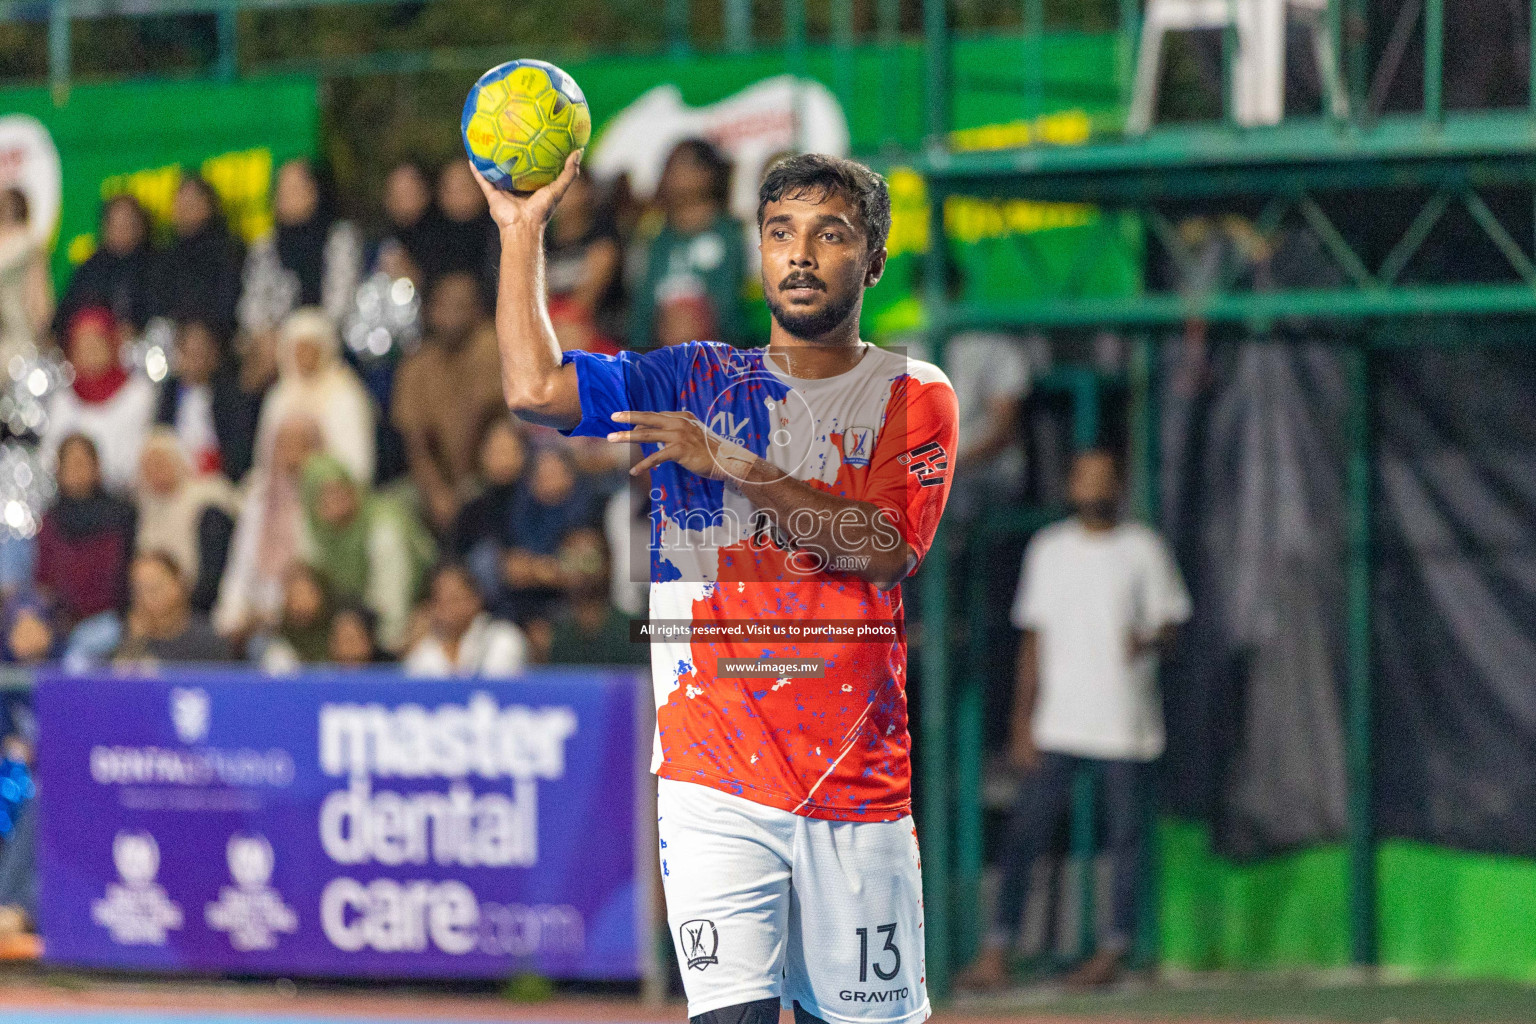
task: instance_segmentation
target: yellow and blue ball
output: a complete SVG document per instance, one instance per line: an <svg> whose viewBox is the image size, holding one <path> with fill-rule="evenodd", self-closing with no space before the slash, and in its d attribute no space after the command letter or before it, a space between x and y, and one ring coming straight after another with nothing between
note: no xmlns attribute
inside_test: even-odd
<svg viewBox="0 0 1536 1024"><path fill-rule="evenodd" d="M572 77L552 64L530 58L506 62L484 73L469 93L462 112L461 126L466 152L474 165L496 188L528 193L552 182L559 174L570 151L587 146L591 133L591 114L583 93Z"/></svg>

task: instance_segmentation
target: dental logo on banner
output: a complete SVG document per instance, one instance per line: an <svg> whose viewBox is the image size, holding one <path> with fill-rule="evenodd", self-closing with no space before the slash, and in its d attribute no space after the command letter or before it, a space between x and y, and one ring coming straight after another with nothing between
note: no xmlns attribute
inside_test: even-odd
<svg viewBox="0 0 1536 1024"><path fill-rule="evenodd" d="M517 968L572 978L638 978L645 902L637 882L635 674L596 672L478 683L408 682L387 673L272 680L235 673L188 673L165 679L48 676L36 689L40 755L51 767L39 822L39 917L47 958L63 963L136 969L182 968L343 976L500 977Z"/></svg>

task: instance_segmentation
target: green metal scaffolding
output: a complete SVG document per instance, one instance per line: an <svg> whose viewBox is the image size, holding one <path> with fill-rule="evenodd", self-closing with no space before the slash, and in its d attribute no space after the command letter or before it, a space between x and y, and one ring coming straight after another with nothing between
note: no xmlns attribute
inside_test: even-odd
<svg viewBox="0 0 1536 1024"><path fill-rule="evenodd" d="M1049 298L1002 302L951 302L941 286L950 254L943 244L929 246L925 278L931 347L942 363L945 338L970 329L1120 330L1132 341L1130 386L1134 499L1138 515L1155 520L1157 451L1155 338L1192 321L1227 325L1240 335L1261 336L1277 321L1329 322L1347 348L1350 403L1347 424L1347 748L1350 957L1363 967L1376 963L1375 844L1372 822L1371 482L1373 458L1370 388L1373 349L1396 344L1466 342L1453 318L1536 314L1536 218L1521 241L1489 210L1488 190L1536 188L1536 45L1530 107L1520 110L1447 112L1443 106L1444 4L1430 0L1420 13L1425 53L1423 108L1418 114L1377 117L1368 108L1364 4L1358 0L1332 0L1327 24L1345 56L1351 118L1305 118L1263 128L1242 128L1231 122L1162 127L1139 139L1094 141L1083 147L960 153L947 152L949 43L944 0L927 0L929 146L922 162L931 206L930 239L942 239L945 200L952 196L1094 203L1104 226L1127 213L1140 219L1149 247L1178 267L1191 261L1164 209L1171 203L1196 203L1203 210L1259 211L1258 230L1271 235L1288 216L1312 234L1343 273L1339 286L1251 291L1224 280L1200 292L1151 289L1119 299L1075 295L1073 280L1055 281ZM954 922L974 910L981 866L980 732L975 683L952 679L960 658L946 630L928 628L922 645L922 805L929 939L929 982L937 996L947 994L953 967L974 942L974 931ZM1402 274L1449 209L1460 206L1507 261L1511 280L1404 284ZM1374 265L1330 219L1323 200L1338 193L1427 196L1399 240ZM936 540L920 584L924 622L948 622L949 589L943 536ZM1091 790L1086 782L1075 809L1074 854L1091 856ZM1135 62L1136 4L1121 4L1124 66ZM1096 239L1090 232L1082 243L1090 267Z"/></svg>

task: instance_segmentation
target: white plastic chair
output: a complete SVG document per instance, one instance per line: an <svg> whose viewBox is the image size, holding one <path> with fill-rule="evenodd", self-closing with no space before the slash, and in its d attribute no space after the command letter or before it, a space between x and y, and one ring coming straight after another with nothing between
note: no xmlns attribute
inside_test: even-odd
<svg viewBox="0 0 1536 1024"><path fill-rule="evenodd" d="M1291 17L1308 25L1327 104L1335 117L1347 116L1347 102L1327 21L1329 0L1148 0L1141 30L1134 92L1127 123L1127 134L1142 135L1150 128L1155 114L1161 69L1163 38L1169 32L1234 27L1238 52L1230 60L1233 116L1238 123L1249 126L1278 123L1284 116L1284 80L1287 20Z"/></svg>

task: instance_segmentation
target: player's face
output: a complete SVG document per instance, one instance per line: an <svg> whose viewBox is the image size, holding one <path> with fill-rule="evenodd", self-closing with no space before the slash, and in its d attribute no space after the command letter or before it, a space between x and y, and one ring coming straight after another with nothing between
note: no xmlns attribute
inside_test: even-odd
<svg viewBox="0 0 1536 1024"><path fill-rule="evenodd" d="M884 267L885 250L870 252L857 208L841 195L812 193L792 193L765 207L761 232L762 273L765 297L776 322L792 335L813 341L842 326L857 315L864 289L877 282Z"/></svg>

